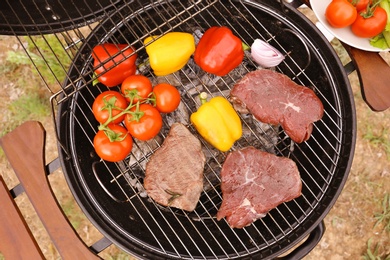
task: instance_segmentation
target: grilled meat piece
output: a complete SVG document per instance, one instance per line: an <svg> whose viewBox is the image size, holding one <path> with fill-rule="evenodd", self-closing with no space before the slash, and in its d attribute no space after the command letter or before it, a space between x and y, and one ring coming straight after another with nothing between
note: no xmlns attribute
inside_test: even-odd
<svg viewBox="0 0 390 260"><path fill-rule="evenodd" d="M205 161L205 157L202 151L200 142L183 124L174 123L171 128L161 147L152 155L149 161L146 165L146 170L144 182L144 187L150 197L158 203L164 206L170 206L189 211L193 211L196 206L203 188L203 173Z"/></svg>
<svg viewBox="0 0 390 260"><path fill-rule="evenodd" d="M219 220L225 217L230 226L234 228L241 228L249 225L256 220L263 217L272 209L280 204L291 200L300 196L302 185L299 172L294 161L285 157L280 157L257 149L253 147L247 147L240 150L231 152L227 157L223 165L221 172L221 187L223 199L222 204L217 213L217 219Z"/></svg>
<svg viewBox="0 0 390 260"><path fill-rule="evenodd" d="M324 112L323 104L313 91L306 87L299 85L294 82L286 75L267 69L260 69L247 74L239 81L234 86L231 92L232 102L246 107L253 115L257 119L262 122L274 125L280 124L288 136L295 142L300 143L307 140L311 135L313 128L313 122L320 120Z"/></svg>

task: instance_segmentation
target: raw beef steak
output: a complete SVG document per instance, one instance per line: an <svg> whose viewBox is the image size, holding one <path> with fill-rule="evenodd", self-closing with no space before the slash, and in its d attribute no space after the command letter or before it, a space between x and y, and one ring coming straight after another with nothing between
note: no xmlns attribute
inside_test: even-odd
<svg viewBox="0 0 390 260"><path fill-rule="evenodd" d="M294 82L286 75L267 69L260 69L247 74L239 81L234 86L231 92L232 101L244 106L253 114L255 118L262 122L274 125L280 124L288 136L294 141L298 143L305 141L310 137L313 127L313 122L320 120L324 112L323 104L313 91L306 87L299 85Z"/></svg>
<svg viewBox="0 0 390 260"><path fill-rule="evenodd" d="M196 206L203 188L203 173L205 161L205 157L201 149L201 142L182 124L174 123L171 128L161 147L151 156L150 160L146 165L146 170L144 182L144 187L150 197L158 203L164 206L169 206L178 208L189 211L193 211Z"/></svg>
<svg viewBox="0 0 390 260"><path fill-rule="evenodd" d="M231 152L227 157L223 165L221 172L221 187L223 199L222 204L217 213L217 219L219 220L225 217L230 226L234 228L241 228L249 225L256 220L263 217L272 209L280 204L291 200L300 196L302 185L299 172L294 161L285 157L280 157L257 149L253 147L247 147L240 150Z"/></svg>

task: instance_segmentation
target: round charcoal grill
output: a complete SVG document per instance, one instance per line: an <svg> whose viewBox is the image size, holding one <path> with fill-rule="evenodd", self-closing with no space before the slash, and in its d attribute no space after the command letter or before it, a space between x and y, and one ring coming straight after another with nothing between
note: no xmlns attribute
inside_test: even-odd
<svg viewBox="0 0 390 260"><path fill-rule="evenodd" d="M349 82L342 65L331 47L319 32L304 16L288 5L271 0L259 1L200 1L135 1L122 6L99 24L82 45L69 72L68 80L64 84L64 91L55 97L60 103L57 119L62 165L73 194L87 215L103 234L127 252L146 259L200 259L273 258L283 253L311 234L307 242L290 253L290 258L306 255L321 237L323 232L322 220L335 202L347 178L353 156L356 130L354 105ZM232 148L238 149L251 145L279 156L289 157L297 163L303 183L302 195L295 200L282 204L269 212L267 216L242 229L231 229L225 220L217 221L215 215L222 202L219 173L227 154L219 152L208 145L196 132L189 122L188 114L195 111L199 91L204 90L212 96L221 94L229 99L229 91L236 81L248 72L256 69L255 64L247 57L241 65L227 76L220 78L202 72L191 60L184 68L175 74L157 79L147 66L140 66L140 72L155 81L162 80L177 86L181 93L183 106L177 113L164 115L164 125L160 134L153 140L146 142L136 141L131 155L120 163L110 163L100 160L94 152L92 141L98 127L90 108L96 96L108 88L100 84L93 85L94 78L91 54L92 48L98 44L108 42L130 44L136 49L139 63L146 61L147 57L143 40L150 35L162 35L171 31L183 31L191 33L198 37L208 28L216 25L227 26L249 46L256 37L267 41L286 55L285 61L274 69L287 75L297 83L312 88L322 101L325 109L324 117L314 125L314 130L309 140L301 144L294 144L280 127L256 123L251 116L241 115L246 134ZM145 164L162 143L173 121L183 122L201 141L206 150L207 161L204 172L204 190L195 211L188 212L159 205L149 198L142 188Z"/></svg>
<svg viewBox="0 0 390 260"><path fill-rule="evenodd" d="M64 39L68 44L67 54L72 60L72 64L59 91L55 91L46 80L44 74L40 74L52 94L51 101L58 110L54 115L59 147L60 162L71 191L84 212L93 223L107 238L127 252L142 259L270 259L286 254L285 258L298 259L307 254L319 241L324 231L323 219L335 202L344 185L350 169L354 152L356 133L355 105L346 72L332 47L311 22L292 6L300 5L296 0L292 4L271 0L220 1L214 0L158 1L72 1L72 7L55 1L7 1L4 9L0 10L0 34L28 35L28 39L35 44L35 35L39 35L56 57L55 62L65 68L46 34L58 32L55 36L57 40ZM297 83L313 89L323 103L325 111L323 118L314 124L313 132L309 140L300 144L293 143L280 126L272 126L255 121L251 115L240 114L244 130L244 136L231 148L237 150L250 145L277 155L290 158L297 163L303 184L301 196L270 211L265 217L242 229L231 229L224 219L217 221L215 216L222 202L219 173L228 153L221 153L206 143L197 133L189 121L188 116L197 109L199 92L205 91L211 96L221 95L227 98L235 82L257 67L247 55L242 64L226 76L221 78L204 72L195 65L192 59L179 72L163 77L156 77L148 66L143 40L149 36L163 35L172 31L182 31L192 33L197 40L210 26L227 26L249 46L257 37L268 42L282 52L286 58L275 70L288 76ZM98 75L94 75L91 54L93 46L106 42L132 45L137 52L139 73L149 77L154 83L164 81L176 86L181 94L182 104L176 112L164 115L163 127L159 135L151 141L143 142L135 140L132 152L125 160L118 163L109 163L101 160L94 151L92 141L99 126L92 113L91 106L96 96L109 88L95 82ZM204 171L204 188L196 208L192 213L159 205L149 198L143 189L144 172L146 163L163 142L173 122L182 122L201 141L207 160ZM100 20L88 37L84 38L77 27ZM58 82L52 61L45 58L45 49L37 51ZM33 60L37 58L25 49L39 73L39 66ZM81 36L80 42L72 40L74 35ZM25 39L19 39L22 47Z"/></svg>

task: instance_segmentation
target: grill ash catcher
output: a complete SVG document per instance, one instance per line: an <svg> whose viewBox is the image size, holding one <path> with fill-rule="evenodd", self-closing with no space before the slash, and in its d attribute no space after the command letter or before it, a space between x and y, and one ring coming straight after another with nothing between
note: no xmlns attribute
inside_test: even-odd
<svg viewBox="0 0 390 260"><path fill-rule="evenodd" d="M49 84L36 62L26 51L52 96L53 117L58 139L59 160L68 184L77 202L91 221L106 238L128 253L143 259L296 259L302 258L316 246L325 231L323 220L336 201L347 179L353 158L356 134L355 104L347 74L351 72L350 67L344 67L332 47L321 33L296 7L302 5L298 0L288 3L271 0L221 1L211 0L177 1L81 1L66 4L56 0L14 1L6 0L0 12L0 33L17 36L21 44L26 37L36 48L36 53L51 70L49 59L54 58L66 74L65 79L53 75L57 84ZM201 139L189 122L188 115L195 111L199 92L205 91L212 95L222 95L228 98L231 86L248 72L256 69L256 65L246 57L241 65L225 77L216 77L197 70L192 59L179 72L163 77L156 77L148 66L139 66L139 73L149 77L155 82L162 80L176 86L180 91L183 105L175 113L164 115L163 128L157 137L147 142L135 141L132 153L121 163L110 163L103 161L95 154L92 141L99 125L90 110L94 97L109 88L95 83L91 53L93 47L105 42L130 44L135 48L140 64L148 59L143 40L152 35L162 35L176 30L199 35L208 28L216 25L228 27L249 46L257 37L269 43L285 55L284 61L273 69L288 76L297 83L311 88L323 102L325 112L322 119L314 124L314 130L309 140L300 144L292 142L280 127L262 124L249 117L240 118L247 132L232 148L238 149L249 145L294 160L298 167L302 181L302 195L270 211L265 217L242 229L231 229L225 220L217 221L215 215L222 202L219 173L226 155L210 147L202 140L207 159L204 171L204 186L198 206L191 212L160 206L148 197L142 186L146 162L161 145L173 121L180 121ZM59 57L49 37L53 37L56 43L61 46L72 64L67 64ZM49 52L43 52L35 42L42 38Z"/></svg>

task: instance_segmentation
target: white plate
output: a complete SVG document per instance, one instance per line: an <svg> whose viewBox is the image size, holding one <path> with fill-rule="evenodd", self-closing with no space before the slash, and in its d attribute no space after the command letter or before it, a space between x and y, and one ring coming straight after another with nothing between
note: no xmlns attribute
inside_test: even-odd
<svg viewBox="0 0 390 260"><path fill-rule="evenodd" d="M311 7L318 19L330 33L331 33L337 38L347 44L356 48L368 51L375 52L385 51L389 51L390 49L382 50L382 49L371 46L369 42L369 39L365 38L358 37L353 34L350 27L342 28L334 28L330 26L326 19L325 15L325 11L331 0L310 0Z"/></svg>

